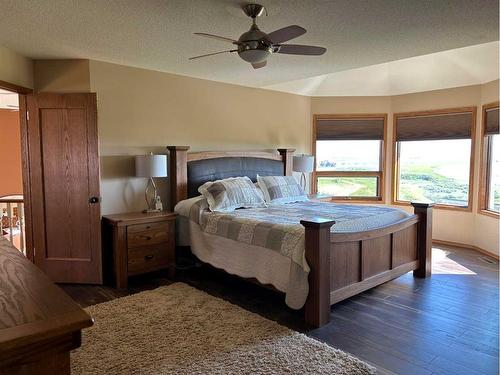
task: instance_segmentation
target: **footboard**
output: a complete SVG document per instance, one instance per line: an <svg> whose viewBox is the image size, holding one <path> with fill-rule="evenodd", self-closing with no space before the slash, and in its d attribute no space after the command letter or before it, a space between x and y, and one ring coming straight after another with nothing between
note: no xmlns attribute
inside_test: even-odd
<svg viewBox="0 0 500 375"><path fill-rule="evenodd" d="M305 308L305 321L316 327L326 324L329 319L331 305L402 275L413 270L416 277L428 277L431 273L432 209L432 204L412 203L415 214L396 223L370 231L347 233L330 233L330 228L335 222L321 219L301 222L306 229L306 238L305 247L307 260L311 270L309 276L309 293Z"/></svg>

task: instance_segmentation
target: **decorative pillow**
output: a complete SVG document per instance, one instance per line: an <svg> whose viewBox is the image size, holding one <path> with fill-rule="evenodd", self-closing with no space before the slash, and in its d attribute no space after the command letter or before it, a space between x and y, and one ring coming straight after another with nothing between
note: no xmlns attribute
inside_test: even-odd
<svg viewBox="0 0 500 375"><path fill-rule="evenodd" d="M257 176L258 183L263 193L265 201L270 204L282 204L309 200L305 192L297 182L293 176L265 176L267 177Z"/></svg>
<svg viewBox="0 0 500 375"><path fill-rule="evenodd" d="M248 177L236 177L204 183L198 190L207 200L211 211L232 211L238 208L242 208L265 207L265 202L262 193Z"/></svg>

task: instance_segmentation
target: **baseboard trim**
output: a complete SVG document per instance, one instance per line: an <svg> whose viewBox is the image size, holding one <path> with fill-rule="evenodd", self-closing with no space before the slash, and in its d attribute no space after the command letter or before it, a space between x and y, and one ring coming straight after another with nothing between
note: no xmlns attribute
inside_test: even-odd
<svg viewBox="0 0 500 375"><path fill-rule="evenodd" d="M486 250L476 246L462 243L458 242L447 241L434 239L432 240L432 244L445 246L456 247L470 250L474 250L486 255L497 260L500 260L500 256L496 254L490 252Z"/></svg>

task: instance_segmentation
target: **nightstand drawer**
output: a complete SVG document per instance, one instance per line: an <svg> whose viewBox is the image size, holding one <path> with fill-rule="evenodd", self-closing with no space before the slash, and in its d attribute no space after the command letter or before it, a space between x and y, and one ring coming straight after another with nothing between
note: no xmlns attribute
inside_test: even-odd
<svg viewBox="0 0 500 375"><path fill-rule="evenodd" d="M168 248L169 244L164 242L163 244L156 244L139 248L129 248L128 253L128 275L132 275L138 273L146 272L162 268L168 266L169 262Z"/></svg>
<svg viewBox="0 0 500 375"><path fill-rule="evenodd" d="M171 222L162 222L158 223L154 223L131 225L127 227L127 245L129 248L147 246L155 244L166 243L168 242L173 234Z"/></svg>

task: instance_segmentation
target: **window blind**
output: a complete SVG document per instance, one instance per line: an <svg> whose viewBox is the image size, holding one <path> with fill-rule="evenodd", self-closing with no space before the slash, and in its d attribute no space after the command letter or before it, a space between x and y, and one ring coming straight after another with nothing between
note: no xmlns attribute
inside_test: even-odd
<svg viewBox="0 0 500 375"><path fill-rule="evenodd" d="M384 134L384 118L368 118L358 119L355 118L351 119L316 119L316 140L383 140Z"/></svg>
<svg viewBox="0 0 500 375"><path fill-rule="evenodd" d="M464 112L462 113L456 113L402 117L396 117L396 141L429 140L458 139L471 138L471 131L473 120L473 112Z"/></svg>
<svg viewBox="0 0 500 375"><path fill-rule="evenodd" d="M491 135L498 134L499 132L499 108L494 108L486 110L486 127L485 134L487 135Z"/></svg>

